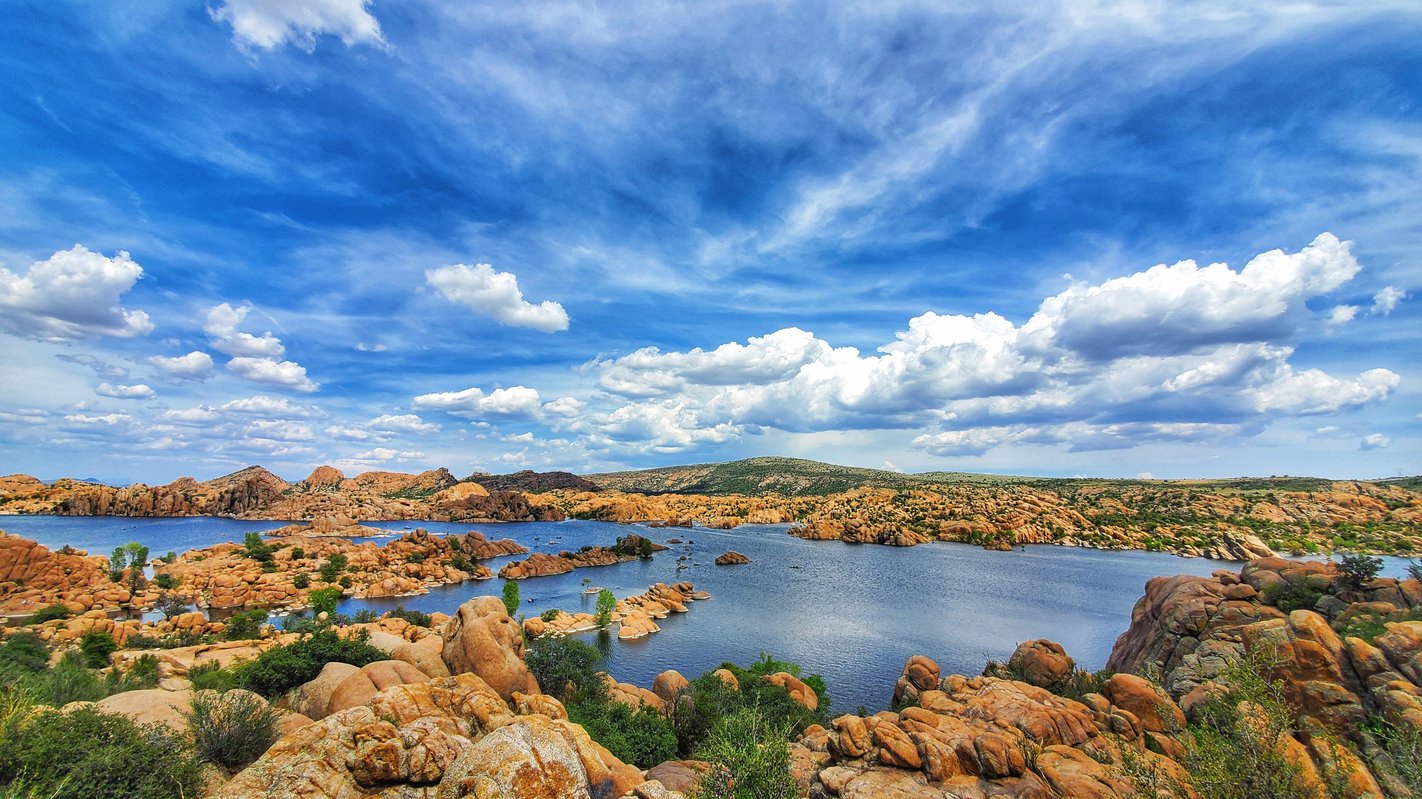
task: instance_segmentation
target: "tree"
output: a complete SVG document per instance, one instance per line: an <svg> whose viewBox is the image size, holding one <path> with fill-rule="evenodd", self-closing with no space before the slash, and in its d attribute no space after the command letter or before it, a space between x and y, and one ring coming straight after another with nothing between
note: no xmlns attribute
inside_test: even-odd
<svg viewBox="0 0 1422 799"><path fill-rule="evenodd" d="M791 771L786 741L789 735L789 727L772 722L755 706L748 706L721 718L715 725L698 752L697 758L719 764L722 768L711 769L702 782L699 795L711 799L793 799L799 794Z"/></svg>
<svg viewBox="0 0 1422 799"><path fill-rule="evenodd" d="M109 577L113 583L121 582L127 573L129 587L131 593L137 593L144 581L144 571L147 561L149 552L148 548L137 542L130 542L115 549L110 559Z"/></svg>
<svg viewBox="0 0 1422 799"><path fill-rule="evenodd" d="M597 594L595 619L600 628L606 628L611 620L611 614L615 608L617 600L613 592L607 589L603 589Z"/></svg>
<svg viewBox="0 0 1422 799"><path fill-rule="evenodd" d="M1359 590L1363 585L1377 577L1383 565L1381 558L1367 555L1344 555L1337 567L1339 581L1347 590Z"/></svg>
<svg viewBox="0 0 1422 799"><path fill-rule="evenodd" d="M261 562L271 562L274 558L274 549L264 541L258 532L249 532L244 537L244 547L249 558Z"/></svg>
<svg viewBox="0 0 1422 799"><path fill-rule="evenodd" d="M642 559L650 559L653 554L653 544L648 538L641 538L638 545L639 555Z"/></svg>
<svg viewBox="0 0 1422 799"><path fill-rule="evenodd" d="M311 590L308 595L308 601L314 614L318 616L322 613L330 615L335 614L338 603L344 592L340 587L326 587Z"/></svg>
<svg viewBox="0 0 1422 799"><path fill-rule="evenodd" d="M520 592L519 587L516 581L509 580L504 583L502 597L503 603L507 611L510 616L514 615L518 610L520 602Z"/></svg>
<svg viewBox="0 0 1422 799"><path fill-rule="evenodd" d="M119 648L111 634L105 632L91 631L83 634L80 643L80 650L87 665L91 668L103 668L109 666L109 656Z"/></svg>
<svg viewBox="0 0 1422 799"><path fill-rule="evenodd" d="M597 648L572 637L550 632L532 641L525 658L527 665L544 692L564 702L571 702L576 697L584 701L604 699L606 695L606 687L597 670L603 659Z"/></svg>
<svg viewBox="0 0 1422 799"><path fill-rule="evenodd" d="M163 613L165 619L169 620L188 611L189 605L188 599L175 593L161 592L154 608Z"/></svg>

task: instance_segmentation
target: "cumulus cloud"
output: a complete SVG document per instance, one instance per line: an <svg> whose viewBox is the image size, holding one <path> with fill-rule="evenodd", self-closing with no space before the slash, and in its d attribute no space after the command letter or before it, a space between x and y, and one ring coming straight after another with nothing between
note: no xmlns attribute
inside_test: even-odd
<svg viewBox="0 0 1422 799"><path fill-rule="evenodd" d="M172 357L162 356L151 357L149 361L161 375L172 380L205 380L212 376L214 363L210 355L205 352L194 351L185 355Z"/></svg>
<svg viewBox="0 0 1422 799"><path fill-rule="evenodd" d="M1373 433L1364 437L1360 443L1360 449L1365 451L1385 448L1389 446L1391 442L1388 436L1378 433Z"/></svg>
<svg viewBox="0 0 1422 799"><path fill-rule="evenodd" d="M1264 252L1238 272L1221 263L1201 268L1187 261L1089 285L1077 285L1046 299L1022 326L992 312L972 316L923 313L874 354L832 345L793 327L741 343L677 353L644 348L621 358L593 362L601 388L621 398L622 406L558 424L606 445L622 442L648 448L685 448L769 429L798 432L926 427L913 445L936 455L977 455L1004 444L1064 444L1076 449L1109 449L1151 439L1197 441L1221 435L1255 433L1273 416L1329 413L1386 399L1401 383L1398 374L1380 368L1345 377L1291 366L1292 339L1318 320L1305 303L1338 288L1360 270L1346 243L1325 233L1297 253Z"/></svg>
<svg viewBox="0 0 1422 799"><path fill-rule="evenodd" d="M1397 306L1408 297L1407 292L1391 286L1382 289L1374 295L1371 310L1371 314L1389 315Z"/></svg>
<svg viewBox="0 0 1422 799"><path fill-rule="evenodd" d="M250 422L245 429L245 435L254 438L263 438L286 441L307 441L314 438L313 432L307 424L286 420L257 419Z"/></svg>
<svg viewBox="0 0 1422 799"><path fill-rule="evenodd" d="M385 440L400 434L423 434L437 431L440 426L425 421L416 414L387 415L376 417L368 421L354 425L334 425L326 428L327 434L335 437L358 441L371 440Z"/></svg>
<svg viewBox="0 0 1422 799"><path fill-rule="evenodd" d="M553 417L570 418L578 416L587 407L587 403L572 396L565 396L544 404L541 409L545 415Z"/></svg>
<svg viewBox="0 0 1422 799"><path fill-rule="evenodd" d="M296 403L284 398L275 398L264 395L255 396L228 401L219 406L220 410L230 413L243 415L288 418L318 418L325 415L321 409L315 406Z"/></svg>
<svg viewBox="0 0 1422 799"><path fill-rule="evenodd" d="M205 315L204 330L211 338L211 346L218 351L231 356L262 358L278 358L284 354L285 348L281 341L268 330L259 336L237 330L252 309L250 303L234 307L228 303L222 303L209 309Z"/></svg>
<svg viewBox="0 0 1422 799"><path fill-rule="evenodd" d="M151 399L157 396L152 388L145 384L126 385L118 384L100 383L96 389L96 393L108 397L122 399Z"/></svg>
<svg viewBox="0 0 1422 799"><path fill-rule="evenodd" d="M1353 320L1360 310L1358 306L1348 305L1340 305L1334 307L1329 316L1329 324L1336 326L1340 326Z"/></svg>
<svg viewBox="0 0 1422 799"><path fill-rule="evenodd" d="M128 377L128 369L118 364L110 362L88 353L70 354L64 353L54 356L59 360L84 366L93 370L96 375L105 378L122 380Z"/></svg>
<svg viewBox="0 0 1422 799"><path fill-rule="evenodd" d="M56 252L46 260L33 263L25 275L18 275L0 266L0 330L22 337L45 341L68 341L97 336L129 337L149 333L154 326L146 312L121 308L121 296L134 287L144 271L125 251L108 258L77 244L72 249Z"/></svg>
<svg viewBox="0 0 1422 799"><path fill-rule="evenodd" d="M79 414L66 415L64 419L73 424L84 426L104 426L109 427L126 424L132 421L132 417L125 413L111 413L99 415Z"/></svg>
<svg viewBox="0 0 1422 799"><path fill-rule="evenodd" d="M461 391L432 393L416 396L411 403L415 409L443 411L462 418L477 419L490 416L521 417L535 416L540 408L538 391L524 386L513 386L508 388L500 388L486 394L481 388L473 387Z"/></svg>
<svg viewBox="0 0 1422 799"><path fill-rule="evenodd" d="M215 20L228 23L232 27L234 39L244 46L253 46L269 50L290 42L307 51L314 49L317 38L324 34L338 36L347 47L362 43L385 46L380 24L368 10L371 0L223 0L222 5L209 11Z"/></svg>
<svg viewBox="0 0 1422 799"><path fill-rule="evenodd" d="M351 456L350 461L358 462L367 461L397 461L418 460L426 457L425 453L416 451L400 451L390 448L378 447Z"/></svg>
<svg viewBox="0 0 1422 799"><path fill-rule="evenodd" d="M458 264L425 271L427 283L449 301L460 304L509 326L526 327L548 333L566 330L569 325L569 317L561 304L553 301L544 301L536 305L525 301L514 274L494 270L490 264L485 263L472 266Z"/></svg>
<svg viewBox="0 0 1422 799"><path fill-rule="evenodd" d="M268 358L235 357L228 362L227 369L242 378L261 383L288 388L303 392L313 392L319 389L319 384L308 378L305 368L293 361L280 361Z"/></svg>

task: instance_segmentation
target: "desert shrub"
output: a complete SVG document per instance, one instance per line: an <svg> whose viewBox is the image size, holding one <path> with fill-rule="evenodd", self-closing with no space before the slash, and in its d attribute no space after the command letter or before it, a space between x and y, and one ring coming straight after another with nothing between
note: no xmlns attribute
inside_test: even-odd
<svg viewBox="0 0 1422 799"><path fill-rule="evenodd" d="M298 589L305 589L309 587L310 582L309 575L303 572L304 573L299 573L293 577L293 586Z"/></svg>
<svg viewBox="0 0 1422 799"><path fill-rule="evenodd" d="M165 619L171 619L188 611L190 606L188 599L180 595L164 591L160 593L159 597L155 605L155 609L163 613ZM156 578L154 584L158 584Z"/></svg>
<svg viewBox="0 0 1422 799"><path fill-rule="evenodd" d="M1393 724L1379 716L1374 716L1364 725L1364 729L1380 744L1383 754L1382 763L1375 763L1374 768L1381 766L1406 788L1411 796L1422 796L1422 732L1410 724Z"/></svg>
<svg viewBox="0 0 1422 799"><path fill-rule="evenodd" d="M602 589L597 593L595 619L599 628L606 628L610 622L611 614L615 609L617 600L613 592L607 589Z"/></svg>
<svg viewBox="0 0 1422 799"><path fill-rule="evenodd" d="M303 547L293 547L289 552L290 560L294 561L303 559L307 556Z"/></svg>
<svg viewBox="0 0 1422 799"><path fill-rule="evenodd" d="M106 688L110 694L134 690L150 689L156 687L160 679L158 659L152 654L144 654L134 661L127 671L120 675L116 671L110 672L106 684Z"/></svg>
<svg viewBox="0 0 1422 799"><path fill-rule="evenodd" d="M277 696L314 678L327 662L342 662L361 667L389 656L367 643L368 636L358 633L348 638L342 638L333 629L318 629L307 637L287 645L275 647L264 652L255 659L237 667L234 671L236 685L270 698Z"/></svg>
<svg viewBox="0 0 1422 799"><path fill-rule="evenodd" d="M713 673L708 672L690 682L683 694L692 701L676 701L669 704L668 716L678 741L678 752L685 757L694 755L721 719L752 707L772 726L797 734L812 724L827 724L830 699L827 693L820 693L818 707L813 712L796 702L785 689L762 680L764 676L782 671L794 675L802 670L797 664L777 660L763 652L761 656L750 668L743 668L731 663L723 663L721 667L732 673L739 683L739 689L729 686ZM818 693L824 690L823 680L816 674L802 680Z"/></svg>
<svg viewBox="0 0 1422 799"><path fill-rule="evenodd" d="M451 559L450 564L453 568L468 572L474 571L474 567L464 555L460 554L456 554Z"/></svg>
<svg viewBox="0 0 1422 799"><path fill-rule="evenodd" d="M548 634L534 640L528 648L525 661L544 692L564 702L572 702L576 696L586 701L606 698L606 689L597 671L603 657L596 648L571 636Z"/></svg>
<svg viewBox="0 0 1422 799"><path fill-rule="evenodd" d="M35 625L42 624L49 621L68 619L74 615L68 608L61 604L54 604L41 609L29 617L25 623L31 625Z"/></svg>
<svg viewBox="0 0 1422 799"><path fill-rule="evenodd" d="M1347 590L1358 590L1366 583L1376 578L1381 570L1383 564L1381 558L1367 555L1353 555L1349 554L1342 557L1337 566L1338 580Z"/></svg>
<svg viewBox="0 0 1422 799"><path fill-rule="evenodd" d="M101 713L88 707L66 712L29 713L6 724L4 746L0 748L0 785L10 796L43 796L49 799L173 799L200 795L200 766L185 743L161 725L140 726L124 716Z"/></svg>
<svg viewBox="0 0 1422 799"><path fill-rule="evenodd" d="M502 600L508 614L512 616L516 614L518 610L520 602L520 591L518 583L515 581L509 580L504 583L502 591Z"/></svg>
<svg viewBox="0 0 1422 799"><path fill-rule="evenodd" d="M584 727L591 737L623 761L645 769L675 758L677 751L677 740L669 722L658 712L645 706L635 709L621 703L607 700L598 702L580 701L567 705L570 719Z"/></svg>
<svg viewBox="0 0 1422 799"><path fill-rule="evenodd" d="M754 705L736 711L720 719L697 751L698 758L718 764L723 768L712 769L700 785L696 794L704 799L794 799L798 794L797 786L791 774L788 750L785 744L791 730L768 718Z"/></svg>
<svg viewBox="0 0 1422 799"><path fill-rule="evenodd" d="M335 587L323 587L325 588L314 589L309 592L307 599L313 614L327 613L329 615L335 614L337 606L344 593L342 589Z"/></svg>
<svg viewBox="0 0 1422 799"><path fill-rule="evenodd" d="M160 558L164 563L169 564L175 563L178 556L176 552L172 551L169 551Z"/></svg>
<svg viewBox="0 0 1422 799"><path fill-rule="evenodd" d="M258 532L249 532L244 537L244 547L246 556L260 562L271 562L274 558L274 549L264 541Z"/></svg>
<svg viewBox="0 0 1422 799"><path fill-rule="evenodd" d="M541 613L539 617L543 622L551 622L559 615L560 611L556 608L550 608Z"/></svg>
<svg viewBox="0 0 1422 799"><path fill-rule="evenodd" d="M109 666L109 656L119 648L112 635L106 632L92 630L83 634L80 640L79 648L87 665L92 668L103 668Z"/></svg>
<svg viewBox="0 0 1422 799"><path fill-rule="evenodd" d="M348 559L342 554L338 553L332 555L319 567L318 572L322 580L329 583L337 581L338 577L348 564Z"/></svg>
<svg viewBox="0 0 1422 799"><path fill-rule="evenodd" d="M398 606L385 614L387 617L401 619L414 626L429 628L433 620L430 615L414 610L406 609L402 606Z"/></svg>
<svg viewBox="0 0 1422 799"><path fill-rule="evenodd" d="M232 691L225 693L198 692L194 694L190 708L184 714L196 753L202 759L230 770L242 768L259 758L278 737L277 728L280 714L264 701L248 692Z"/></svg>
<svg viewBox="0 0 1422 799"><path fill-rule="evenodd" d="M19 674L44 671L48 667L49 653L48 648L40 637L30 632L20 632L7 637L0 644L0 674Z"/></svg>
<svg viewBox="0 0 1422 799"><path fill-rule="evenodd" d="M379 617L374 610L367 608L360 608L354 614L352 618L353 622L359 624L371 623L377 621Z"/></svg>
<svg viewBox="0 0 1422 799"><path fill-rule="evenodd" d="M349 589L353 584L351 577L347 575L343 575L338 579L337 584L339 586L343 589Z"/></svg>
<svg viewBox="0 0 1422 799"><path fill-rule="evenodd" d="M1286 613L1301 609L1312 610L1320 599L1324 596L1323 592L1300 583L1278 585L1280 586L1265 594L1266 601L1271 601L1277 608Z"/></svg>
<svg viewBox="0 0 1422 799"><path fill-rule="evenodd" d="M249 609L235 614L226 620L223 632L224 636L227 640L248 640L257 638L263 625L267 622L268 614L264 609Z"/></svg>
<svg viewBox="0 0 1422 799"><path fill-rule="evenodd" d="M153 581L154 586L162 590L170 590L176 587L177 583L176 579L169 573L164 572L155 575Z"/></svg>
<svg viewBox="0 0 1422 799"><path fill-rule="evenodd" d="M428 558L427 553L417 551L411 554L407 558L407 562L414 564L421 564Z"/></svg>
<svg viewBox="0 0 1422 799"><path fill-rule="evenodd" d="M192 684L192 691L198 691L209 690L221 693L235 687L235 679L233 673L216 661L211 661L206 663L196 665L187 671L187 678Z"/></svg>

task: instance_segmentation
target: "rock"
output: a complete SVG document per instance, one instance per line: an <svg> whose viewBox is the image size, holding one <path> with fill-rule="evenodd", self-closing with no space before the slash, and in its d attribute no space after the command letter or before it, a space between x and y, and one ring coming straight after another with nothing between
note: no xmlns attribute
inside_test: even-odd
<svg viewBox="0 0 1422 799"><path fill-rule="evenodd" d="M900 676L896 682L891 705L898 707L916 703L922 691L937 689L941 670L936 662L924 656L914 655L907 660Z"/></svg>
<svg viewBox="0 0 1422 799"><path fill-rule="evenodd" d="M667 670L655 676L651 691L665 702L670 702L689 686L688 680L676 670Z"/></svg>
<svg viewBox="0 0 1422 799"><path fill-rule="evenodd" d="M414 642L406 642L393 648L391 655L393 659L408 663L430 677L441 677L451 675L442 657L444 642L441 636L432 633Z"/></svg>
<svg viewBox="0 0 1422 799"><path fill-rule="evenodd" d="M1052 688L1065 682L1071 675L1075 665L1062 646L1049 640L1039 639L1020 644L1009 659L1008 666L1010 673L1037 687Z"/></svg>
<svg viewBox="0 0 1422 799"><path fill-rule="evenodd" d="M522 631L509 615L499 598L485 596L472 599L461 606L444 630L443 659L452 674L475 673L507 700L515 691L532 694L540 691L536 681L524 662L524 643Z"/></svg>
<svg viewBox="0 0 1422 799"><path fill-rule="evenodd" d="M539 716L521 718L490 733L459 757L447 771L436 793L437 799L461 799L466 796L484 799L585 799L589 797L620 797L643 782L641 772L618 761L588 737L580 726Z"/></svg>
<svg viewBox="0 0 1422 799"><path fill-rule="evenodd" d="M761 678L766 682L784 688L790 695L793 700L810 710L816 710L818 706L818 695L806 684L789 673L783 672L778 672Z"/></svg>
<svg viewBox="0 0 1422 799"><path fill-rule="evenodd" d="M718 668L712 673L719 679L728 686L739 691L740 686L737 677L730 670L723 668Z"/></svg>
<svg viewBox="0 0 1422 799"><path fill-rule="evenodd" d="M688 760L666 761L651 768L645 774L646 780L655 780L669 790L689 795L696 789L713 766L706 761Z"/></svg>
<svg viewBox="0 0 1422 799"><path fill-rule="evenodd" d="M295 689L287 699L287 705L294 712L319 720L330 714L330 704L332 696L336 690L345 680L359 671L359 667L346 663L330 662L324 665L318 676Z"/></svg>
<svg viewBox="0 0 1422 799"><path fill-rule="evenodd" d="M186 734L187 723L183 714L191 708L193 692L189 690L171 692L160 689L147 689L122 692L100 700L94 705L99 711L123 715L140 724L161 723L175 732Z"/></svg>
<svg viewBox="0 0 1422 799"><path fill-rule="evenodd" d="M740 553L733 551L728 551L715 558L714 563L719 566L732 565L743 565L752 563L750 558Z"/></svg>
<svg viewBox="0 0 1422 799"><path fill-rule="evenodd" d="M1144 730L1160 733L1173 734L1181 732L1185 727L1185 716L1177 704L1158 686L1141 677L1130 674L1115 674L1107 680L1102 693L1112 704L1133 714L1140 722Z"/></svg>
<svg viewBox="0 0 1422 799"><path fill-rule="evenodd" d="M329 714L350 708L366 705L381 691L396 685L430 681L430 677L409 664L398 660L375 661L362 667L344 679L332 692L326 709Z"/></svg>

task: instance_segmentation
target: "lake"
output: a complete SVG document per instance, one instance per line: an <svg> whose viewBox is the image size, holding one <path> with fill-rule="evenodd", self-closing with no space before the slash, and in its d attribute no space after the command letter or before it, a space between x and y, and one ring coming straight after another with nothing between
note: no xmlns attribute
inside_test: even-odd
<svg viewBox="0 0 1422 799"><path fill-rule="evenodd" d="M435 533L462 533L475 528L492 538L511 538L535 551L554 552L590 544L608 544L631 531L663 544L669 537L687 540L654 558L519 582L525 615L534 616L549 608L591 612L595 597L582 594L584 577L622 597L641 593L654 583L689 580L714 598L690 604L690 612L659 621L662 632L630 642L591 632L580 636L604 649L607 668L618 680L649 687L656 674L672 667L691 678L730 660L744 666L764 651L824 676L837 711L886 708L905 659L916 653L934 658L946 673L978 674L987 659L1005 659L1020 641L1047 637L1060 643L1084 668L1102 668L1117 637L1128 627L1132 607L1150 577L1186 573L1205 575L1234 564L1155 553L1092 550L1042 545L1001 553L963 544L935 543L906 548L802 540L786 535L787 525L748 525L732 530L665 528L571 520L562 522L479 524L400 521L368 524L401 533L421 526ZM282 526L285 522L198 518L169 518L0 516L0 528L57 547L67 543L100 555L135 539L157 554L201 547ZM503 580L436 587L427 595L394 599L344 600L342 613L366 607L382 612L396 606L449 613L473 595L501 595ZM712 560L729 549L751 557L750 565L717 567ZM1384 574L1400 575L1407 561L1389 557ZM678 556L687 555L690 567L677 571ZM495 571L512 557L485 562Z"/></svg>

